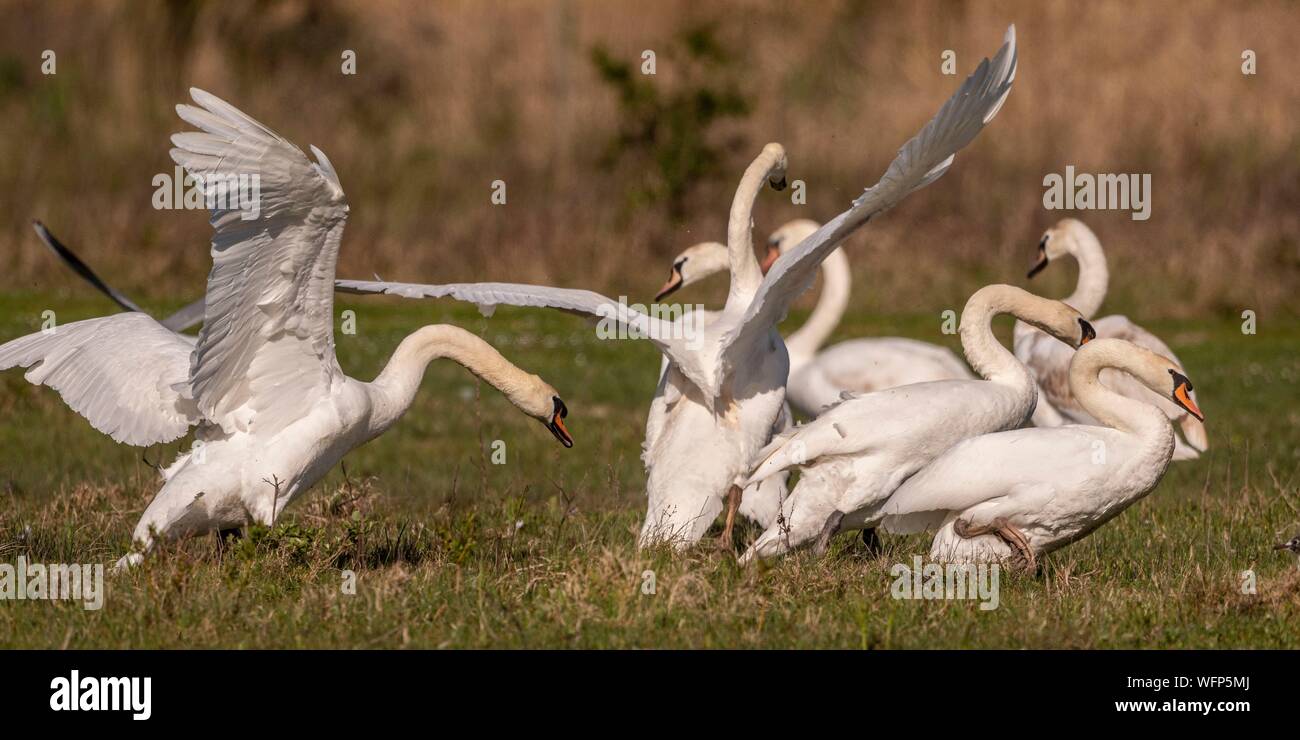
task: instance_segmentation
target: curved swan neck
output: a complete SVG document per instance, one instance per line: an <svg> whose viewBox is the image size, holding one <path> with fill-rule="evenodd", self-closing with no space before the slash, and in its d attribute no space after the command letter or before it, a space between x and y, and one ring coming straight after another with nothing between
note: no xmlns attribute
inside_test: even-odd
<svg viewBox="0 0 1300 740"><path fill-rule="evenodd" d="M1168 445L1172 450L1173 432L1170 423L1162 410L1152 404L1118 394L1105 386L1099 377L1102 370L1110 368L1128 372L1141 381L1147 370L1142 350L1121 340L1101 339L1089 343L1076 352L1069 369L1069 384L1071 392L1083 408L1103 425L1143 437L1160 445Z"/></svg>
<svg viewBox="0 0 1300 740"><path fill-rule="evenodd" d="M456 362L499 391L520 409L535 416L543 416L547 413L545 383L538 377L516 367L484 340L461 328L449 325L429 325L415 331L401 342L380 374L369 386L374 406L370 427L375 434L382 432L398 420L412 404L428 364L436 359L445 358Z"/></svg>
<svg viewBox="0 0 1300 740"><path fill-rule="evenodd" d="M763 278L753 247L752 238L752 211L758 195L766 181L771 177L784 171L786 160L784 149L778 144L768 144L746 170L736 191L731 208L728 222L727 243L731 277L727 308L731 309L746 306L757 291Z"/></svg>
<svg viewBox="0 0 1300 740"><path fill-rule="evenodd" d="M838 325L847 309L851 290L851 273L846 256L842 248L836 248L821 265L823 284L816 304L807 321L786 339L786 343L793 363L796 354L806 355L810 358L827 340Z"/></svg>
<svg viewBox="0 0 1300 740"><path fill-rule="evenodd" d="M1100 243L1094 233L1080 223L1071 230L1072 241L1070 250L1078 264L1078 276L1075 291L1064 302L1076 309L1086 318L1091 319L1099 310L1107 294L1109 277L1106 259Z"/></svg>
<svg viewBox="0 0 1300 740"><path fill-rule="evenodd" d="M981 289L971 296L962 312L959 333L966 358L976 373L985 379L1018 386L1022 384L1032 388L1033 382L1027 369L994 335L991 324L994 317L1003 314L1010 314L1033 323L1035 316L1051 310L1052 302L1010 286L992 285Z"/></svg>

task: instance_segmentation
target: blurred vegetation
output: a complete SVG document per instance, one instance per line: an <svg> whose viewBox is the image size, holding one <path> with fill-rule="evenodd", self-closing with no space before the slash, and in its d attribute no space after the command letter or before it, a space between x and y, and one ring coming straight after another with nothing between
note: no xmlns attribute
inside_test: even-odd
<svg viewBox="0 0 1300 740"><path fill-rule="evenodd" d="M264 0L238 3L0 0L0 290L81 291L75 279L52 263L31 233L30 220L40 217L123 289L163 299L194 296L209 267L207 217L151 209L152 177L172 171L167 136L185 127L173 111L195 85L227 99L303 147L317 144L335 163L353 208L340 260L340 274L431 281L499 279L581 286L642 298L659 286L670 256L696 241L722 239L734 183L765 142L780 141L790 154L790 178L807 182L807 205L765 192L754 214L759 237L792 217L829 220L869 184L1014 22L1021 45L1021 70L1006 107L945 177L853 237L848 248L858 281L850 311L940 313L990 281L1020 282L1042 229L1064 215L1084 217L1106 244L1114 279L1105 310L1146 318L1229 318L1253 308L1264 323L1300 316L1300 131L1300 80L1288 64L1300 17L1290 2L980 2L829 0L823 3L576 0L417 3L398 0ZM1068 165L1081 172L1152 173L1152 219L1135 223L1126 212L1047 212L1042 207L1042 178ZM1065 269L1034 286L1048 295L1068 294L1073 276ZM508 205L491 205L491 181L508 183ZM1242 50L1257 52L1258 75L1241 74ZM656 75L640 75L640 54L656 50ZM957 76L940 73L944 50L956 53ZM357 74L341 74L343 51L356 52ZM57 74L40 73L45 50L57 53Z"/></svg>
<svg viewBox="0 0 1300 740"><path fill-rule="evenodd" d="M724 147L710 140L710 129L721 120L729 118L744 119L753 108L733 78L737 65L734 55L723 48L715 32L714 24L689 27L665 53L667 63L680 62L681 77L675 90L663 91L648 67L652 62L657 68L658 52L649 50L655 57L642 57L640 63L616 59L602 46L595 46L590 55L601 80L619 94L619 131L603 152L602 164L610 169L619 164L619 172L627 177L633 204L666 202L671 219L679 222L689 210L689 200L704 182L714 181L723 171L724 153L738 153L744 141L739 135L731 138Z"/></svg>

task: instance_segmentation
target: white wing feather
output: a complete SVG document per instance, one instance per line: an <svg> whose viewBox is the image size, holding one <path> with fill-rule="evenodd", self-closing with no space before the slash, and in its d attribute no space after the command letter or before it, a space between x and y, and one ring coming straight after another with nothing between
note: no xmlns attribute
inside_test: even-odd
<svg viewBox="0 0 1300 740"><path fill-rule="evenodd" d="M865 191L848 210L831 220L778 260L765 278L741 323L724 334L721 345L721 378L741 359L733 349L757 338L783 319L791 303L811 285L820 264L845 238L875 215L895 205L910 193L938 179L952 163L957 151L968 145L1000 109L1010 91L1017 65L1015 31L1013 26L1006 31L1003 45L992 60L984 59L975 71L916 136L904 144L880 181Z"/></svg>
<svg viewBox="0 0 1300 740"><path fill-rule="evenodd" d="M626 304L588 290L505 283L468 283L435 285L380 281L338 280L335 287L339 292L363 294L376 293L412 298L449 298L478 305L484 311L499 305L554 308L579 315L612 321L627 328L630 336L640 336L648 339L658 347L692 383L701 384L703 375L696 354L687 351L683 337L688 336L678 324L637 311Z"/></svg>
<svg viewBox="0 0 1300 740"><path fill-rule="evenodd" d="M201 130L173 135L172 158L192 175L199 177L210 194L225 177L258 178L257 218L245 219L252 211L218 203L211 211L213 267L208 279L203 326L191 364L191 388L203 413L224 428L276 430L301 417L341 373L334 354L332 309L337 253L348 210L340 183L329 161L313 147L319 163L310 162L303 152L260 123L220 99L199 89L190 89L197 106L177 105L178 116Z"/></svg>
<svg viewBox="0 0 1300 740"><path fill-rule="evenodd" d="M192 344L143 313L124 313L57 326L51 333L37 333L0 345L0 371L17 366L27 368L26 379L33 384L49 386L59 393L69 407L87 419L94 428L124 444L144 446L171 441L184 435L191 426L203 421L196 404L175 389L187 383Z"/></svg>

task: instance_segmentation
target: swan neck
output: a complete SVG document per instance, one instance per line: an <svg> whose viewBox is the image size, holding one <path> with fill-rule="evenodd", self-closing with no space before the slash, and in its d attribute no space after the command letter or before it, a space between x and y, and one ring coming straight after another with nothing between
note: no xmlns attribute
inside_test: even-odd
<svg viewBox="0 0 1300 740"><path fill-rule="evenodd" d="M1163 411L1154 405L1116 393L1101 383L1100 372L1109 368L1132 373L1136 377L1141 378L1142 368L1132 355L1104 346L1091 347L1086 346L1076 353L1069 370L1069 385L1072 394L1083 408L1101 424L1149 440L1159 447L1173 446L1173 430Z"/></svg>
<svg viewBox="0 0 1300 740"><path fill-rule="evenodd" d="M1074 248L1072 252L1078 264L1078 276L1075 290L1064 302L1076 309L1087 319L1092 319L1100 309L1107 293L1109 276L1107 262L1099 241L1091 231L1086 229L1076 229L1073 235Z"/></svg>
<svg viewBox="0 0 1300 740"><path fill-rule="evenodd" d="M1005 286L989 286L978 291L969 299L962 313L959 331L964 353L973 370L984 379L1018 387L1035 388L1028 371L1002 343L997 340L992 328L992 320L996 315L1011 314L1019 318L1031 318L1038 301L1048 301Z"/></svg>
<svg viewBox="0 0 1300 740"><path fill-rule="evenodd" d="M792 359L798 354L810 357L827 341L841 320L847 309L851 290L851 273L846 255L841 248L836 248L821 265L822 287L816 304L807 321L786 340Z"/></svg>
<svg viewBox="0 0 1300 740"><path fill-rule="evenodd" d="M449 359L459 364L506 396L512 403L526 412L534 414L545 414L544 404L550 399L537 400L536 391L545 385L537 376L524 372L512 364L494 348L476 335L452 325L430 325L413 332L400 343L387 364L370 386L374 409L371 422L372 432L377 435L393 425L412 405L428 364L437 359Z"/></svg>
<svg viewBox="0 0 1300 740"><path fill-rule="evenodd" d="M728 220L727 244L731 279L727 309L734 309L746 306L757 292L763 278L753 247L752 238L752 212L758 196L769 176L784 166L785 155L781 147L769 145L747 168L735 193Z"/></svg>

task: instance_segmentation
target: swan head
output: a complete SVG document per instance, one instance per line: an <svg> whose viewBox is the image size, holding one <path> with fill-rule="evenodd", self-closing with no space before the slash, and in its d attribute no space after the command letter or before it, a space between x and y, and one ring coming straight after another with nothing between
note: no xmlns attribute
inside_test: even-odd
<svg viewBox="0 0 1300 740"><path fill-rule="evenodd" d="M541 422L564 447L571 449L574 445L574 440L565 423L568 412L567 406L556 389L539 376L525 373L519 377L504 382L499 389L520 411Z"/></svg>
<svg viewBox="0 0 1300 740"><path fill-rule="evenodd" d="M657 302L679 289L704 279L719 272L729 271L730 265L727 246L717 242L704 242L687 248L674 258L669 278L653 299Z"/></svg>
<svg viewBox="0 0 1300 740"><path fill-rule="evenodd" d="M554 388L534 375L534 387L521 394L511 394L511 399L522 411L541 422L564 447L571 449L574 445L574 441L563 420L567 417L567 407Z"/></svg>
<svg viewBox="0 0 1300 740"><path fill-rule="evenodd" d="M1119 369L1129 373L1154 392L1169 398L1178 406L1200 421L1204 421L1204 417L1193 396L1193 385L1180 366L1169 358L1130 342L1116 338L1104 338L1090 344L1087 348L1080 350L1080 355L1101 358L1101 364Z"/></svg>
<svg viewBox="0 0 1300 740"><path fill-rule="evenodd" d="M765 275L779 258L821 228L820 224L810 219L796 219L786 223L771 233L767 243L767 252L760 266Z"/></svg>
<svg viewBox="0 0 1300 740"><path fill-rule="evenodd" d="M773 162L768 172L768 181L770 186L778 192L784 190L787 186L786 173L788 166L788 160L783 146L778 143L767 143L759 159L766 158Z"/></svg>
<svg viewBox="0 0 1300 740"><path fill-rule="evenodd" d="M1027 277L1032 278L1048 266L1050 262L1067 255L1078 255L1083 240L1097 241L1095 234L1083 222L1073 218L1063 218L1055 225L1044 232L1038 245L1038 259L1029 271Z"/></svg>

